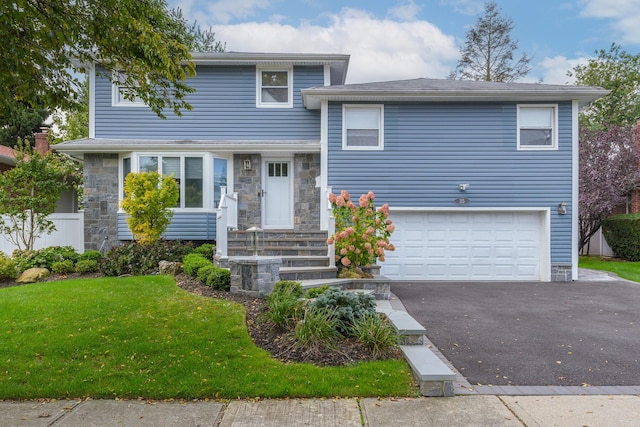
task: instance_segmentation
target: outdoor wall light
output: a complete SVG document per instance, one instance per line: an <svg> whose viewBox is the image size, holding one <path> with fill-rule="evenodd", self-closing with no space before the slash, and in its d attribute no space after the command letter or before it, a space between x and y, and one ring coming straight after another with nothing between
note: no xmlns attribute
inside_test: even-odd
<svg viewBox="0 0 640 427"><path fill-rule="evenodd" d="M557 209L559 215L566 215L567 213L567 204L564 202L560 202Z"/></svg>
<svg viewBox="0 0 640 427"><path fill-rule="evenodd" d="M251 160L249 159L245 159L243 163L244 170L251 170Z"/></svg>
<svg viewBox="0 0 640 427"><path fill-rule="evenodd" d="M466 192L467 188L471 185L467 183L462 183L460 184L459 185L459 190L464 192L465 190Z"/></svg>

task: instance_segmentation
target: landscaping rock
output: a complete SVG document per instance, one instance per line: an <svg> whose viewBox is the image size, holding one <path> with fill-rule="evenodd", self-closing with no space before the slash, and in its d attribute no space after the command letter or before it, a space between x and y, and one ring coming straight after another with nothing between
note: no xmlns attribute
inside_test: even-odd
<svg viewBox="0 0 640 427"><path fill-rule="evenodd" d="M16 281L18 283L33 283L37 282L42 279L46 278L50 275L50 271L45 268L31 268L24 271Z"/></svg>
<svg viewBox="0 0 640 427"><path fill-rule="evenodd" d="M182 263L178 262L162 261L159 262L159 274L169 274L174 276L183 272L183 267Z"/></svg>

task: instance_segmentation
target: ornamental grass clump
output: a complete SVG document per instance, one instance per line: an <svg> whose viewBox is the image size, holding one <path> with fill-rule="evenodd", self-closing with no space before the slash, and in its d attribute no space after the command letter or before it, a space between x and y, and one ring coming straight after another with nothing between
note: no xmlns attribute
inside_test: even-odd
<svg viewBox="0 0 640 427"><path fill-rule="evenodd" d="M389 239L395 228L392 222L388 217L389 207L387 203L376 209L374 202L375 196L373 192L361 195L357 205L351 201L351 196L345 189L338 195L330 193L328 201L332 204L336 230L335 234L328 239L327 244L335 244L335 257L337 264L345 269L354 270L375 265L377 260L385 261L385 250L393 251L395 247L390 243Z"/></svg>

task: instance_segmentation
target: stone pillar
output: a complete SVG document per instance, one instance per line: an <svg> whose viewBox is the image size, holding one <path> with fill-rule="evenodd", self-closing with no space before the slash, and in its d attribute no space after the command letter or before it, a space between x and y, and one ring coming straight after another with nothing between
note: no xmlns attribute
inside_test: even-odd
<svg viewBox="0 0 640 427"><path fill-rule="evenodd" d="M262 189L262 179L261 175L262 161L260 154L235 154L233 163L234 173L234 192L238 192L238 229L243 230L262 223L261 212L261 199L259 195ZM244 161L248 159L251 163L251 170L244 169Z"/></svg>
<svg viewBox="0 0 640 427"><path fill-rule="evenodd" d="M84 177L84 196L85 250L100 250L101 248L105 251L119 244L117 237L117 216L119 199L118 195L119 187L118 154L91 154L87 153L84 157L83 173Z"/></svg>
<svg viewBox="0 0 640 427"><path fill-rule="evenodd" d="M233 293L242 293L250 295L263 297L269 294L272 290L275 283L279 281L279 271L281 264L281 258L267 257L235 257L229 259L229 263L231 275L231 282L230 291Z"/></svg>
<svg viewBox="0 0 640 427"><path fill-rule="evenodd" d="M295 154L293 163L294 173L293 177L294 181L294 224L295 230L302 231L317 230L320 226L320 211L321 207L320 200L321 189L316 186L316 179L320 174L320 153L307 153L305 154Z"/></svg>

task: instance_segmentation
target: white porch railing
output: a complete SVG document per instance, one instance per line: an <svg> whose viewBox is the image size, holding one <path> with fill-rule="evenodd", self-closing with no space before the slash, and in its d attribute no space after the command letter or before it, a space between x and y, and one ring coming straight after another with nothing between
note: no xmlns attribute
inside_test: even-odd
<svg viewBox="0 0 640 427"><path fill-rule="evenodd" d="M327 214L326 212L328 222L327 227L328 237L334 236L335 232L335 218L333 215L332 205L329 201L329 195L332 191L332 187L328 186L326 190L323 203L326 207ZM335 267L335 243L328 245L327 255L329 258L329 267Z"/></svg>
<svg viewBox="0 0 640 427"><path fill-rule="evenodd" d="M216 255L225 258L228 256L228 235L227 231L230 229L238 229L237 194L235 191L232 195L227 194L227 189L223 185L221 188L221 197L218 208L216 218Z"/></svg>
<svg viewBox="0 0 640 427"><path fill-rule="evenodd" d="M84 252L84 212L79 212L75 213L54 213L48 217L54 222L56 229L54 232L48 235L43 235L36 239L33 249L40 249L52 246L72 246L80 253ZM4 235L0 235L0 250L9 256L18 247L9 241L8 236Z"/></svg>

